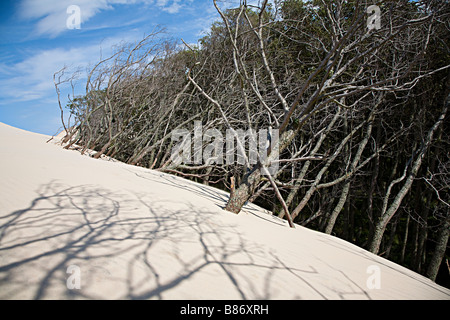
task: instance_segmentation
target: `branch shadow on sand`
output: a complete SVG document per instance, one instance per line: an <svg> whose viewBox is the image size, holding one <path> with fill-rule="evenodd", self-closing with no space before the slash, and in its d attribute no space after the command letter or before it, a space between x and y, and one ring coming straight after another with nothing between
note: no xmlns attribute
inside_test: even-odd
<svg viewBox="0 0 450 320"><path fill-rule="evenodd" d="M216 212L196 208L181 202L178 210L165 208L165 204L155 200L144 194L119 193L92 185L68 186L55 182L41 186L29 207L0 216L0 299L218 299L270 299L280 292L274 277L279 273L286 273L302 280L304 284L316 291L318 298L325 298L303 275L317 273L314 268L289 266L270 250L248 240L231 225L221 225ZM67 280L72 275L67 272L69 265L77 265L81 271L81 289L68 289ZM290 298L302 298L300 292Z"/></svg>

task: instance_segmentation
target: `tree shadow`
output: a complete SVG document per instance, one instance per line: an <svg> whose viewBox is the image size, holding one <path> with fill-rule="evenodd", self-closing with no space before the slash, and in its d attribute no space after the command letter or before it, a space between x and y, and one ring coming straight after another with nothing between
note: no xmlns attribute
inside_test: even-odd
<svg viewBox="0 0 450 320"><path fill-rule="evenodd" d="M365 269L358 275L348 273L341 260L357 255L359 260L383 266L383 261L360 248L346 245L340 240L310 231L285 228L287 232L273 243L258 232L250 232L218 207L227 199L225 195L205 186L181 184L176 180L160 181L155 176L150 176L154 181L185 189L210 201L199 205L195 204L195 197L177 199L174 188L169 201L159 193L112 190L94 185L70 186L53 181L41 186L28 207L0 216L0 299L302 299L373 299L372 292L363 286L367 277ZM80 268L81 289L70 289L68 282L75 275L68 273L68 267L74 265ZM249 206L248 214L261 218L263 223L280 223ZM282 246L285 241L298 242L298 250L293 250L294 246ZM323 245L326 252L314 252ZM385 267L393 268L387 261ZM331 254L329 248L334 248L335 252Z"/></svg>
<svg viewBox="0 0 450 320"><path fill-rule="evenodd" d="M15 211L0 217L0 299L248 299L297 298L291 288L289 293L278 292L274 295L278 280L284 274L299 275L317 272L312 267L296 268L287 264L272 251L245 237L232 223L225 224L217 216L221 211L203 209L181 202L169 208L161 201L147 194L132 194L126 191L116 192L93 185L68 186L53 181L41 187L37 192L37 196L27 208ZM77 265L81 271L81 289L69 289L66 282L71 276L66 269L71 265ZM207 197L214 193L200 187L195 191ZM212 201L223 201L219 194Z"/></svg>
<svg viewBox="0 0 450 320"><path fill-rule="evenodd" d="M302 233L280 238L273 245L260 234L249 232L238 224L238 220L225 218L228 213L220 209L220 203L226 201L226 195L197 184L190 187L175 180L162 181L150 176L155 181L188 190L208 200L210 205L197 205L176 196L175 190L168 200L151 192L114 191L97 185L68 186L54 181L41 186L28 207L0 216L0 299L301 299L372 299L372 292L362 285L367 277L364 270L358 275L348 273L341 265L341 260L356 255L369 263L383 265L383 261L360 248L345 245L337 239L320 234L313 235ZM81 273L81 289L70 289L67 284L73 275L67 272L70 265L77 265ZM280 223L250 208L248 212L265 222ZM335 249L338 254L314 253L322 245ZM284 249L282 241L298 241L298 250L292 251L292 245ZM302 231L286 229L286 235ZM387 261L385 267L393 268Z"/></svg>

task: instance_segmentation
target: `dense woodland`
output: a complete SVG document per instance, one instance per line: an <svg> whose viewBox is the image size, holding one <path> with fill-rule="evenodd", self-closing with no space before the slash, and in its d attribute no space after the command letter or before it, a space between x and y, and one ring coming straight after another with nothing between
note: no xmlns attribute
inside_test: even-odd
<svg viewBox="0 0 450 320"><path fill-rule="evenodd" d="M212 25L210 33L194 45L171 39L162 29L154 30L140 42L118 46L112 56L102 57L88 72L84 95L72 97L66 107L60 106L66 136L64 142L66 148L78 146L96 151L94 158L106 155L124 162L178 175L232 192L225 210L237 213L248 200L287 220L293 228L295 223L342 238L405 266L449 287L449 261L448 240L450 231L449 196L450 147L448 107L450 102L449 2L442 0L409 1L405 0L385 1L311 1L289 0L271 2L261 0L259 6L247 5L245 1L233 9L222 10L224 3L213 1L221 18ZM226 129L278 129L279 141L268 139L270 155L254 164L240 165L211 160L193 164L176 163L170 159L174 144L171 133L177 129L194 130L194 121L201 121L204 130L216 129L225 134ZM54 77L59 102L59 89L63 84L74 83L75 75L67 77L67 69L61 69ZM367 10L373 3L378 4L381 14L378 29L375 11ZM278 160L278 170L269 175L266 168ZM69 122L63 113L70 113ZM211 142L204 138L205 146Z"/></svg>

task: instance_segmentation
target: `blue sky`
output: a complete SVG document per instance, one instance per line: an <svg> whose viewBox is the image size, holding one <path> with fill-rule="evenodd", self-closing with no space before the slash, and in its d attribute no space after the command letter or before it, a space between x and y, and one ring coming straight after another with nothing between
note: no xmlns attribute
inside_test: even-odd
<svg viewBox="0 0 450 320"><path fill-rule="evenodd" d="M55 134L61 126L59 109L52 75L64 66L74 69L78 67L85 69L97 61L101 51L104 57L110 52L112 46L123 41L130 42L139 41L158 25L164 26L169 36L178 39L182 38L189 43L194 43L208 32L211 23L219 18L211 0L0 0L0 122L31 131L51 135ZM79 29L69 29L66 22L71 16L72 12L67 13L67 8L72 5L79 6L81 19ZM221 8L238 6L240 1L233 0L219 1ZM63 106L67 100L68 88L63 88ZM81 90L83 83L81 78L76 90Z"/></svg>

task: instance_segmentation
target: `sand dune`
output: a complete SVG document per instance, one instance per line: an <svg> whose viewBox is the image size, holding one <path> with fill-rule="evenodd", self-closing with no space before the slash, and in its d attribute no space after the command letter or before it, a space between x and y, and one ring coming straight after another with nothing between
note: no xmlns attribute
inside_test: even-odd
<svg viewBox="0 0 450 320"><path fill-rule="evenodd" d="M340 239L301 227L290 229L284 221L272 216L256 205L247 205L238 216L222 210L228 196L225 192L166 174L120 163L93 159L46 142L49 137L21 130L0 124L0 284L0 299L450 299L450 291L420 275Z"/></svg>

